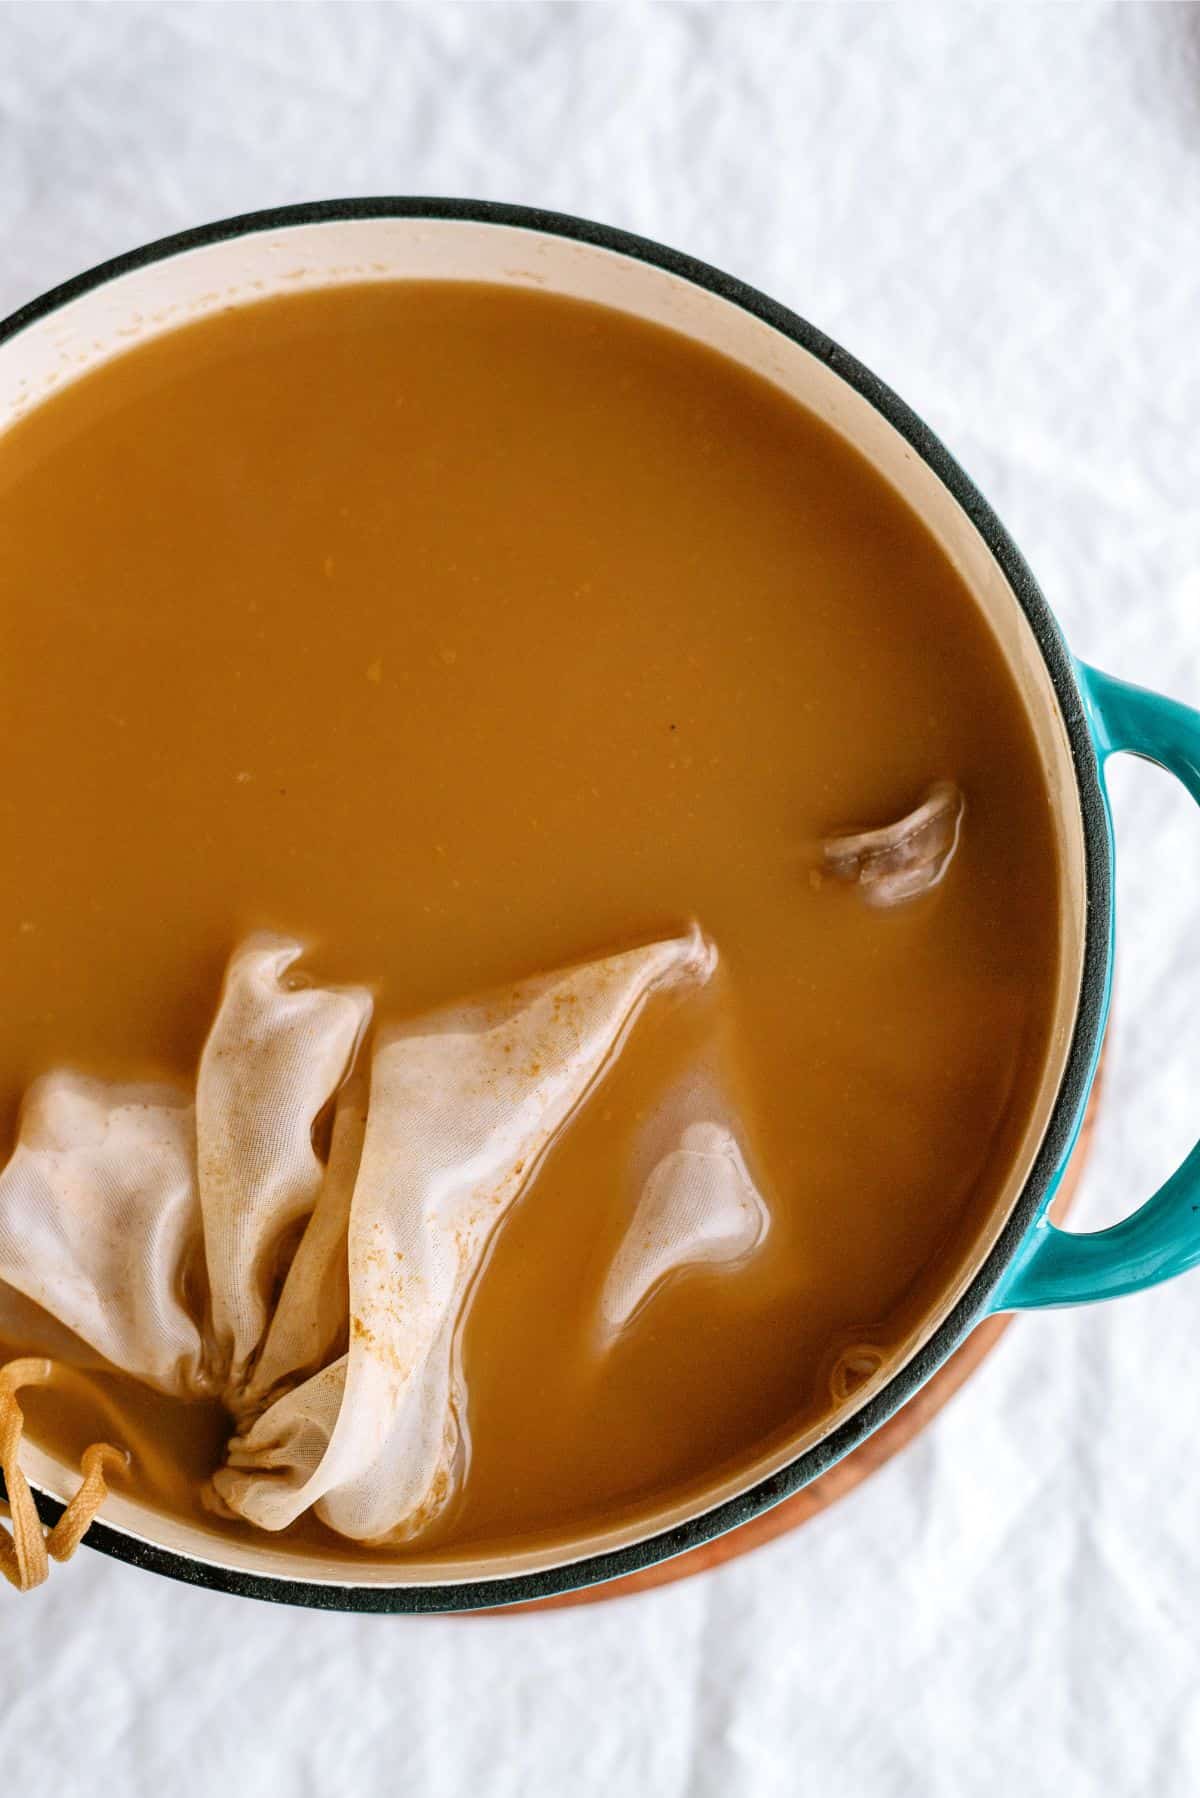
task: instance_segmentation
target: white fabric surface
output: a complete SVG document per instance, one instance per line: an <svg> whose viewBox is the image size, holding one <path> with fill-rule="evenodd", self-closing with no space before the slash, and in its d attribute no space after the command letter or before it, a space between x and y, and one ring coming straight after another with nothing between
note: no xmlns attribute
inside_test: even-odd
<svg viewBox="0 0 1200 1798"><path fill-rule="evenodd" d="M642 9L494 5L471 7L0 6L0 311L128 244L242 208L338 192L443 191L541 201L635 227L735 270L808 314L891 381L958 452L1022 545L1079 653L1128 676L1200 700L1200 548L1198 544L1200 13L1175 7L906 10L688 5ZM985 1367L916 1446L817 1523L735 1565L656 1595L539 1618L407 1620L292 1613L171 1585L85 1553L31 1600L0 1603L0 1740L7 1788L29 1794L429 1794L877 1798L1193 1794L1200 1782L1200 1473L1197 1469L1200 1279L1102 1309L1019 1320ZM1122 955L1103 1118L1077 1217L1096 1226L1140 1201L1200 1128L1199 818L1165 776L1125 765L1117 771Z"/></svg>

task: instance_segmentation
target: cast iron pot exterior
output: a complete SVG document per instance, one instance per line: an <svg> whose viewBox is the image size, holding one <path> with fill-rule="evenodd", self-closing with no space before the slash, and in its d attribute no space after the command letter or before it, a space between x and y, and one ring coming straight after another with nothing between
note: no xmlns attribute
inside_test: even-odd
<svg viewBox="0 0 1200 1798"><path fill-rule="evenodd" d="M245 1596L327 1610L420 1613L474 1610L532 1601L625 1576L733 1530L815 1479L872 1433L916 1392L987 1312L1031 1302L1001 1286L1049 1201L1074 1144L1099 1055L1110 984L1113 854L1110 823L1089 711L1086 673L1075 665L1041 591L996 514L932 431L875 375L810 323L748 285L698 260L627 232L567 215L514 205L456 199L383 197L322 201L241 215L159 240L83 273L20 309L0 325L0 344L89 291L150 263L222 241L298 226L361 219L431 219L517 227L592 245L654 266L732 302L810 352L874 407L929 467L973 522L1025 614L1049 674L1067 730L1085 837L1086 922L1080 995L1069 1052L1052 1115L1033 1168L992 1250L958 1304L914 1357L866 1404L830 1435L754 1488L664 1533L616 1551L514 1577L440 1585L356 1586L252 1575L166 1551L97 1522L86 1544L127 1563L189 1583ZM47 1523L57 1520L63 1506L39 1493L37 1508Z"/></svg>

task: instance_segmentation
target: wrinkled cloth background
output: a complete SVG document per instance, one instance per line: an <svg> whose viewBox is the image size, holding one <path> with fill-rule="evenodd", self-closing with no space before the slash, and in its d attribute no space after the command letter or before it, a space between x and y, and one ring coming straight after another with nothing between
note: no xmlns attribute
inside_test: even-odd
<svg viewBox="0 0 1200 1798"><path fill-rule="evenodd" d="M341 193L426 192L513 198L598 216L688 249L749 279L808 315L878 371L928 419L987 493L1023 548L1079 654L1134 679L1200 702L1200 336L1200 10L1171 6L879 10L872 6L261 5L0 5L0 314L99 259L182 226L257 206ZM660 1594L540 1618L415 1620L296 1614L176 1586L85 1553L30 1600L0 1597L0 1758L9 1790L42 1794L495 1794L965 1798L974 1794L1194 1794L1200 1781L1200 1275L1107 1308L1024 1318L920 1442L819 1522L735 1565ZM1102 1121L1076 1219L1093 1228L1146 1197L1200 1131L1200 817L1165 775L1129 762L1118 766L1120 969Z"/></svg>

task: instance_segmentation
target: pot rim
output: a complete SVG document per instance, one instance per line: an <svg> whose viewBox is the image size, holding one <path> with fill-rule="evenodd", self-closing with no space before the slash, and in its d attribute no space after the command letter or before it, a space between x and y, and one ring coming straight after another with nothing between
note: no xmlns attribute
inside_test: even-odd
<svg viewBox="0 0 1200 1798"><path fill-rule="evenodd" d="M1109 831L1097 756L1071 657L1049 606L1022 556L991 507L930 427L879 378L814 325L746 283L698 259L627 231L570 215L517 204L456 198L379 196L306 202L245 213L173 234L117 256L57 286L0 321L0 346L77 298L123 275L192 250L263 232L324 223L394 218L449 221L510 227L573 240L643 262L707 290L764 322L817 358L880 413L927 465L971 520L1028 621L1059 705L1068 738L1083 826L1086 910L1080 988L1072 1037L1047 1129L1028 1178L986 1259L957 1303L918 1352L840 1427L752 1488L666 1531L609 1552L514 1576L436 1585L362 1585L315 1582L270 1574L252 1574L166 1549L98 1522L88 1531L87 1544L121 1561L188 1583L243 1596L327 1610L416 1613L475 1610L528 1602L620 1578L699 1546L740 1525L804 1487L866 1439L916 1392L988 1309L990 1299L1023 1238L1045 1205L1071 1146L1090 1088L1105 1017L1112 906ZM62 1514L59 1502L39 1492L38 1509L49 1523Z"/></svg>

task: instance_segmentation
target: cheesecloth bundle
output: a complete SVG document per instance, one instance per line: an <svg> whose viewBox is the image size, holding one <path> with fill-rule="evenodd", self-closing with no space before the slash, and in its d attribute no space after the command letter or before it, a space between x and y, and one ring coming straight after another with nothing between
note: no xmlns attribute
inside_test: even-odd
<svg viewBox="0 0 1200 1798"><path fill-rule="evenodd" d="M547 1149L613 1060L652 995L708 981L717 953L697 929L377 1031L369 1058L359 1053L373 1010L366 989L317 987L297 974L302 945L284 937L254 936L234 953L193 1092L171 1085L115 1085L66 1071L42 1076L26 1094L16 1150L0 1176L0 1330L12 1338L31 1314L61 1336L45 1350L108 1365L172 1397L220 1399L231 1415L231 1437L208 1494L213 1508L276 1532L310 1509L340 1535L363 1543L404 1542L422 1532L443 1507L460 1477L465 1399L457 1347L465 1300L497 1224L534 1177ZM740 1258L762 1238L766 1213L727 1124L691 1117L652 1170L603 1294L605 1328L622 1328L670 1272L689 1262Z"/></svg>

